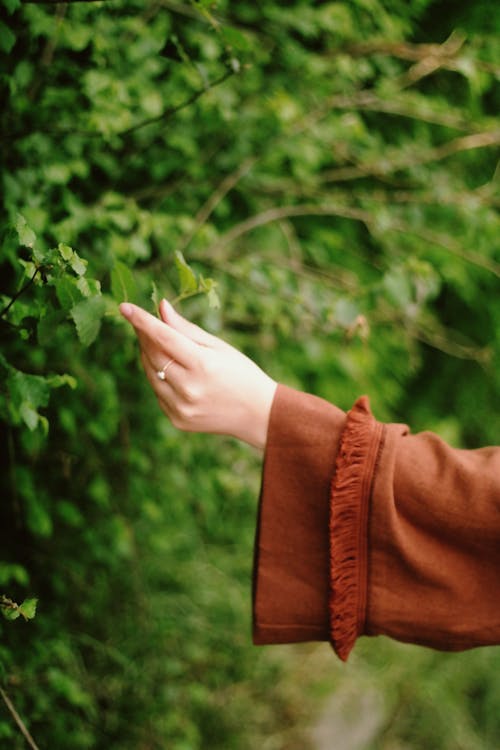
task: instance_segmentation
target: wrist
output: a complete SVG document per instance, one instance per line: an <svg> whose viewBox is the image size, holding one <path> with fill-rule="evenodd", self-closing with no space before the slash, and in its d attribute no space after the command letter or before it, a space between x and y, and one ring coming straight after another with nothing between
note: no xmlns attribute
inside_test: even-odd
<svg viewBox="0 0 500 750"><path fill-rule="evenodd" d="M258 391L254 391L249 399L240 422L239 423L236 437L241 440L264 452L266 446L268 429L271 409L278 383L266 375L263 378Z"/></svg>

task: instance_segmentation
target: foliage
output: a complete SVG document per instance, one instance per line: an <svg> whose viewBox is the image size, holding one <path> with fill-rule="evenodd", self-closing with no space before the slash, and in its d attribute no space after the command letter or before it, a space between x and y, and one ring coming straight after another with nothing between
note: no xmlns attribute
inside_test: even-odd
<svg viewBox="0 0 500 750"><path fill-rule="evenodd" d="M3 216L0 264L1 543L0 586L6 601L40 600L35 620L0 623L2 682L40 746L83 748L193 748L305 747L304 741L279 734L301 712L286 686L287 661L249 645L250 572L259 458L225 438L177 434L158 412L140 371L133 337L116 313L123 298L153 309L163 295L182 303L187 315L243 348L276 378L348 406L360 392L370 392L376 415L438 430L450 441L471 446L499 441L500 417L494 410L500 388L500 327L498 221L498 61L495 5L488 0L458 4L435 0L355 0L351 2L195 2L119 0L59 4L2 0L0 59ZM386 692L392 723L377 747L495 747L500 734L494 698L499 692L496 665L481 653L452 658L375 642L366 644L350 669L373 672ZM15 750L25 742L7 713L0 720L0 735ZM440 702L461 720L445 734L436 707Z"/></svg>

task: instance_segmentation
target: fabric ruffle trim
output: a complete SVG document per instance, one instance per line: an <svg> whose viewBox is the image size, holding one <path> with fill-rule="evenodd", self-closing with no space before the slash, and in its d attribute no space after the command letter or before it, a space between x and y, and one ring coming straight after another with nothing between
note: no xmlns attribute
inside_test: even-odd
<svg viewBox="0 0 500 750"><path fill-rule="evenodd" d="M375 420L371 413L368 398L364 396L358 399L349 413L342 436L330 493L329 539L330 545L330 588L329 603L330 637L332 645L340 659L346 660L358 636L363 632L366 615L367 587L368 515L373 478L383 435L383 425Z"/></svg>

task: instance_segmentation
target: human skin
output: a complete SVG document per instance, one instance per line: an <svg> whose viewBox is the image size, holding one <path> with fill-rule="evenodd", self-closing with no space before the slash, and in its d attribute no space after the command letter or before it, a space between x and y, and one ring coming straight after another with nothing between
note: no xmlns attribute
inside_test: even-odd
<svg viewBox="0 0 500 750"><path fill-rule="evenodd" d="M161 320L135 305L123 302L120 306L121 315L133 326L138 338L144 370L161 408L177 429L230 435L263 451L265 447L270 412L277 384L250 359L233 347L182 317L166 300L162 300L160 307ZM164 381L159 378L157 373L167 366Z"/></svg>

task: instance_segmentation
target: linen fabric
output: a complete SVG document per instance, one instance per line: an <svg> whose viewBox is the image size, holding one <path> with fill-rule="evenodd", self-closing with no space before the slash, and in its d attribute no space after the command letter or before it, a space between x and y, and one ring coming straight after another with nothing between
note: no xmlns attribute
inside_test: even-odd
<svg viewBox="0 0 500 750"><path fill-rule="evenodd" d="M471 450L455 450L429 431L413 435L405 424L381 424L372 416L367 397L360 398L348 413L319 398L279 384L272 406L264 461L255 550L253 604L253 639L256 644L286 643L311 640L329 640L340 659L346 660L358 636L384 634L397 639L448 651L500 643L500 447Z"/></svg>

